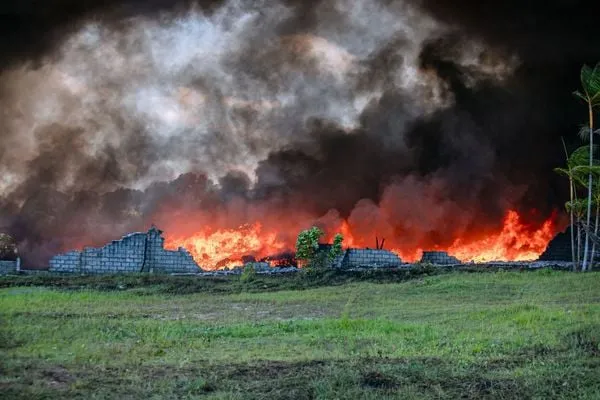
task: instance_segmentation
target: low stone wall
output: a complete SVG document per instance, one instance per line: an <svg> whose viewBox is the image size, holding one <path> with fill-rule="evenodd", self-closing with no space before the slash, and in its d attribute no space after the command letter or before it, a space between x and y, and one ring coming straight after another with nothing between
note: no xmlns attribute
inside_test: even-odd
<svg viewBox="0 0 600 400"><path fill-rule="evenodd" d="M428 263L438 265L454 265L461 264L461 261L445 252L441 251L424 251L422 257L420 261L422 263Z"/></svg>
<svg viewBox="0 0 600 400"><path fill-rule="evenodd" d="M386 267L399 266L403 265L402 260L394 253L387 250L369 249L347 249L345 252L341 261L336 260L335 265L344 268L367 267Z"/></svg>
<svg viewBox="0 0 600 400"><path fill-rule="evenodd" d="M19 270L20 262L18 258L17 260L0 260L0 275L18 274Z"/></svg>
<svg viewBox="0 0 600 400"><path fill-rule="evenodd" d="M158 273L197 273L201 271L189 253L183 249L172 251L164 249L164 241L159 230L153 227L146 233L132 233L101 248L86 248L82 251L74 251L58 255L51 259L49 271L59 273L102 274L111 274L145 272Z"/></svg>

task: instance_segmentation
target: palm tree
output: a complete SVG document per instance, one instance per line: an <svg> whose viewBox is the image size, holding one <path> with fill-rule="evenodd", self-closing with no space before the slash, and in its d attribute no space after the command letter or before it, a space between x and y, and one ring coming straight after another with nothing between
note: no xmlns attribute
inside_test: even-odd
<svg viewBox="0 0 600 400"><path fill-rule="evenodd" d="M578 148L569 156L563 139L563 146L565 150L567 168L555 168L555 171L568 177L570 189L570 201L565 204L565 206L570 215L571 237L571 247L573 267L573 271L577 271L580 266L580 259L581 251L580 246L581 232L579 227L577 231L577 246L575 246L575 229L581 221L582 210L585 211L585 204L577 198L577 187L585 187L585 182L584 175L586 171L581 168L587 168L589 151L588 146L583 146Z"/></svg>
<svg viewBox="0 0 600 400"><path fill-rule="evenodd" d="M587 105L589 122L588 128L590 148L589 160L588 185L587 183L588 193L586 223L587 227L590 226L592 210L593 172L592 173L593 161L593 146L594 124L594 109L600 105L600 62L593 69L585 64L582 68L580 78L583 90L574 92L575 95L584 100ZM586 230L582 270L585 272L588 268L589 235Z"/></svg>
<svg viewBox="0 0 600 400"><path fill-rule="evenodd" d="M576 221L575 225L571 227L572 230L577 228L577 240L575 264L577 267L574 269L577 270L581 264L581 231L582 233L581 223L585 216L586 206L586 202L582 199L577 199L572 202L567 202L565 205L568 211L573 213Z"/></svg>

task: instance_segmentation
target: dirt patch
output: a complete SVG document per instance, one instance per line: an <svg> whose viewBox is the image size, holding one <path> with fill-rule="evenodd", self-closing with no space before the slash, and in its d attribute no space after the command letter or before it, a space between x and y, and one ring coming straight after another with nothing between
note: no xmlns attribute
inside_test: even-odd
<svg viewBox="0 0 600 400"><path fill-rule="evenodd" d="M322 368L326 363L325 361L313 360L315 361L291 363L276 361L266 361L254 364L246 364L230 365L226 370L225 377L235 379L252 380L275 379L279 379L296 376L308 371L315 373L315 370Z"/></svg>
<svg viewBox="0 0 600 400"><path fill-rule="evenodd" d="M600 356L600 345L598 333L586 329L584 330L576 331L567 337L567 342L571 347L581 351L587 355L596 357Z"/></svg>
<svg viewBox="0 0 600 400"><path fill-rule="evenodd" d="M57 366L47 370L42 371L41 375L43 380L45 384L52 388L57 389L66 389L69 385L75 381L75 379L70 373L67 369L61 366Z"/></svg>
<svg viewBox="0 0 600 400"><path fill-rule="evenodd" d="M372 388L381 389L391 390L399 388L400 384L393 377L389 376L377 371L373 371L367 373L362 376L361 382L364 387L368 387Z"/></svg>

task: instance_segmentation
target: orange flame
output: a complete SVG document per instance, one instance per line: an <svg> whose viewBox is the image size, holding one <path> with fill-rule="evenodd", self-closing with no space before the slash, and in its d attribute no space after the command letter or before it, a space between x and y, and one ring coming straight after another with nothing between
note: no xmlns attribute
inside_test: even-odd
<svg viewBox="0 0 600 400"><path fill-rule="evenodd" d="M533 227L522 222L518 212L510 210L506 215L501 229L497 232L469 239L459 238L448 247L436 246L417 248L403 248L401 238L388 238L390 244L386 248L390 248L405 261L413 262L419 260L423 250L443 250L465 262L472 261L478 262L499 261L524 261L537 259L557 231L556 215L553 215L539 227ZM189 235L181 236L172 235L166 237L165 246L170 248L184 247L191 253L197 263L204 269L219 269L242 265L242 257L251 255L258 259L293 249L295 245L290 241L296 235L280 236L277 231L264 229L262 223L256 223L243 225L236 229L213 229L207 228ZM362 237L353 231L351 224L345 220L341 220L337 230L343 234L345 247L360 247L372 239ZM289 229L299 230L297 223L291 223ZM331 239L331 234L325 239Z"/></svg>
<svg viewBox="0 0 600 400"><path fill-rule="evenodd" d="M487 262L492 261L528 261L537 259L557 232L553 216L544 222L540 228L532 231L530 227L523 224L518 213L511 210L507 214L504 220L503 228L498 234L489 236L470 243L463 243L459 238L447 249L448 253L463 261Z"/></svg>
<svg viewBox="0 0 600 400"><path fill-rule="evenodd" d="M216 269L231 268L240 265L242 257L250 255L261 257L284 250L287 246L277 239L277 233L263 232L261 223L242 225L236 229L224 229L214 230L206 229L195 233L187 237L181 237L171 236L166 238L165 243L166 248L174 249L180 247L186 248L192 255L195 261L204 269Z"/></svg>

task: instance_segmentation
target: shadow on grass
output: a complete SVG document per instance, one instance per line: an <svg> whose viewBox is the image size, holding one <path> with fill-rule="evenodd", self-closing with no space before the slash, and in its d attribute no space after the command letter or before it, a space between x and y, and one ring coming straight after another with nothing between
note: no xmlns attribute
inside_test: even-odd
<svg viewBox="0 0 600 400"><path fill-rule="evenodd" d="M239 276L234 275L217 277L210 277L155 275L112 275L82 276L72 275L68 276L52 275L24 276L8 276L0 277L0 288L15 287L47 287L62 290L85 290L116 291L131 290L140 295L163 294L187 294L203 292L212 293L223 293L255 292L289 290L300 290L326 286L335 286L360 281L389 283L394 282L400 282L449 272L449 269L426 266L409 269L402 268L388 269L377 269L357 271L329 270L291 273L278 275L259 275L251 280L241 280Z"/></svg>
<svg viewBox="0 0 600 400"><path fill-rule="evenodd" d="M298 290L329 286L336 286L354 282L390 283L419 279L424 277L452 273L488 273L506 270L496 267L472 265L457 267L445 267L422 264L407 268L376 268L352 271L336 269L320 270L274 275L258 275L252 280L242 280L239 275L221 276L177 276L144 274L83 276L79 275L28 275L0 276L0 288L15 287L45 287L66 290L132 291L140 295L165 294L173 295L198 293L202 292L227 294L229 293ZM524 273L551 274L563 273L549 268L545 270L512 269L516 273Z"/></svg>
<svg viewBox="0 0 600 400"><path fill-rule="evenodd" d="M600 377L597 373L598 356L589 353L588 333L593 331L591 327L583 335L583 342L569 335L559 347L543 349L531 348L501 359L469 363L433 358L358 358L335 360L313 360L302 362L262 361L247 363L216 364L198 360L185 366L163 365L134 365L100 366L81 363L77 365L49 365L38 360L5 360L0 363L0 371L3 378L0 382L0 396L5 399L60 398L68 399L107 398L210 398L276 399L381 398L468 399L597 398L600 393Z"/></svg>

